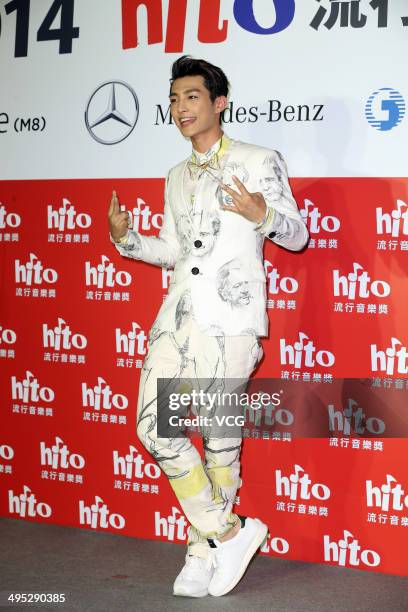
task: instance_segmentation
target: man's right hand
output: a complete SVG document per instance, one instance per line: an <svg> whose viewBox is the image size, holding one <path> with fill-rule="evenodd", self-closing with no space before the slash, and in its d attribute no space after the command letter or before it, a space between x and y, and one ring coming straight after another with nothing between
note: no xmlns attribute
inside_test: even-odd
<svg viewBox="0 0 408 612"><path fill-rule="evenodd" d="M120 238L126 235L128 230L129 224L129 216L127 211L120 211L119 202L115 190L113 190L110 204L108 212L108 217L109 227L110 233L114 241L118 242Z"/></svg>

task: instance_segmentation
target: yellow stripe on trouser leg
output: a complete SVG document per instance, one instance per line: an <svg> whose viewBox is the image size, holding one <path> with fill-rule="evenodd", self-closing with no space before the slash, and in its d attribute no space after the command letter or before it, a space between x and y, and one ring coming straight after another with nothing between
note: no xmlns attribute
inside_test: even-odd
<svg viewBox="0 0 408 612"><path fill-rule="evenodd" d="M236 478L235 474L236 470L233 471L230 466L219 466L211 468L207 468L207 471L212 483L223 486L233 486L236 482Z"/></svg>
<svg viewBox="0 0 408 612"><path fill-rule="evenodd" d="M171 478L169 482L172 487L174 492L179 500L190 498L201 492L204 488L208 486L208 478L202 464L198 464L189 468L189 473L181 477Z"/></svg>

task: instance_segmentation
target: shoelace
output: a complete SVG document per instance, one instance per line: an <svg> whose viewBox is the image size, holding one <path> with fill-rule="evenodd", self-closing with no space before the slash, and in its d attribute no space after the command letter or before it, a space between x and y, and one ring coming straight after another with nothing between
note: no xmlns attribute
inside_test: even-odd
<svg viewBox="0 0 408 612"><path fill-rule="evenodd" d="M207 561L197 556L189 555L186 560L186 563L183 570L183 575L186 577L194 576L197 569L202 569L204 563L207 570Z"/></svg>

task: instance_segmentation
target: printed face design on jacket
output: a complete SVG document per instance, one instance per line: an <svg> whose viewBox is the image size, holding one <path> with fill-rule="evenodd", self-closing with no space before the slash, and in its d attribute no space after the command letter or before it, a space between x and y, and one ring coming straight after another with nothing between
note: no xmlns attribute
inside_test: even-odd
<svg viewBox="0 0 408 612"><path fill-rule="evenodd" d="M233 189L237 191L237 187L232 177L234 175L244 184L248 181L249 177L249 173L247 169L243 163L233 162L227 162L223 169L222 178L222 182ZM216 196L220 204L232 205L233 201L231 196L219 186L216 191Z"/></svg>
<svg viewBox="0 0 408 612"><path fill-rule="evenodd" d="M185 257L189 255L191 251L193 239L193 235L191 226L191 222L186 214L181 214L176 221L176 225L179 239L181 247L181 257Z"/></svg>
<svg viewBox="0 0 408 612"><path fill-rule="evenodd" d="M263 175L262 173L259 179L259 189L264 193L265 197L269 198L272 200L276 200L280 198L282 194L282 172L272 156L267 156L262 165Z"/></svg>
<svg viewBox="0 0 408 612"><path fill-rule="evenodd" d="M243 272L241 262L237 257L222 266L218 271L216 281L217 291L222 300L229 303L232 308L245 306L249 304L252 296L249 290L248 281L243 278Z"/></svg>
<svg viewBox="0 0 408 612"><path fill-rule="evenodd" d="M198 238L203 244L199 247L192 246L192 254L196 256L201 256L209 254L213 248L219 232L221 224L218 211L214 210L209 211L205 210L201 212L200 228L199 226Z"/></svg>
<svg viewBox="0 0 408 612"><path fill-rule="evenodd" d="M207 255L212 251L221 227L221 223L218 211L214 210L203 210L195 214L193 218L198 229L194 232L189 219L186 215L181 215L178 220L177 225L183 256L187 256L191 254L200 257ZM200 247L194 246L194 241L198 239L202 242Z"/></svg>

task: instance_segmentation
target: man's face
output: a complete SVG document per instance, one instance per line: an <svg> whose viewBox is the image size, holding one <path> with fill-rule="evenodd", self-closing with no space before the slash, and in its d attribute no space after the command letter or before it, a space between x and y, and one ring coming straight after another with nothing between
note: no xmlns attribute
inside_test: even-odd
<svg viewBox="0 0 408 612"><path fill-rule="evenodd" d="M251 295L248 288L248 282L242 280L242 275L234 270L232 270L228 278L228 295L230 303L234 306L247 305L250 303Z"/></svg>
<svg viewBox="0 0 408 612"><path fill-rule="evenodd" d="M210 98L210 93L204 84L204 80L202 76L187 76L175 80L171 85L170 100L170 107L173 120L184 137L193 138L212 129L219 125L219 113L224 107L225 98L221 96L217 98L212 102Z"/></svg>
<svg viewBox="0 0 408 612"><path fill-rule="evenodd" d="M279 183L275 177L271 176L267 176L265 177L261 177L259 180L259 185L261 190L268 196L272 196L273 193L279 191L280 187Z"/></svg>

